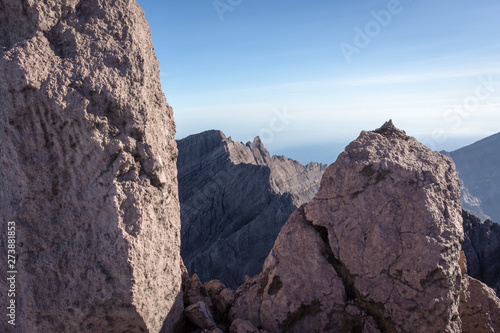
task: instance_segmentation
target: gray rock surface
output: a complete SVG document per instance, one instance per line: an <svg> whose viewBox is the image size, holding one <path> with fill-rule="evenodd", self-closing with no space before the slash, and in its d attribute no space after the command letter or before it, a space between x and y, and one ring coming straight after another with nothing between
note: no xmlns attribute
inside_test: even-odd
<svg viewBox="0 0 500 333"><path fill-rule="evenodd" d="M467 266L468 274L472 277L479 280L495 290L496 294L500 296L500 225L487 219L483 224L479 219L468 212L464 210L463 215L463 222L465 237L462 247L467 257Z"/></svg>
<svg viewBox="0 0 500 333"><path fill-rule="evenodd" d="M217 279L234 289L243 283L245 275L253 276L262 271L263 262L270 251L282 227L295 208L311 199L319 188L319 181L327 166L315 163L304 166L297 162L282 156L270 156L258 138L246 144L234 142L219 131L207 131L178 141L179 153L178 161L182 227L181 235L182 241L181 254L190 274L196 273L202 281Z"/></svg>
<svg viewBox="0 0 500 333"><path fill-rule="evenodd" d="M498 133L465 147L447 154L454 160L462 185L462 204L465 210L469 211L482 220L491 219L496 222L500 221L500 133Z"/></svg>
<svg viewBox="0 0 500 333"><path fill-rule="evenodd" d="M460 315L462 322L462 332L467 333L479 333L500 332L500 300L495 294L493 290L481 282L466 275L462 281L462 289L460 297Z"/></svg>
<svg viewBox="0 0 500 333"><path fill-rule="evenodd" d="M167 317L166 329L178 319L171 316L183 313L174 308L174 302L182 307L180 259L180 222L177 186L175 128L172 109L168 107L160 86L159 69L144 13L135 1L111 0L102 2L96 0L26 1L0 0L0 228L7 231L7 221L15 221L17 230L16 329L20 332L158 332ZM0 282L1 305L7 304L6 282L4 278ZM1 237L0 244L2 262L7 262L6 237ZM6 320L1 320L0 331L7 332L9 328Z"/></svg>
<svg viewBox="0 0 500 333"><path fill-rule="evenodd" d="M374 132L362 132L358 139L352 142L324 174L319 191L312 201L292 214L279 236L264 265L262 273L244 283L236 292L235 303L229 312L230 320L243 319L250 321L254 326L274 332L311 332L318 331L341 332L357 331L370 332L460 332L459 301L462 277L459 265L460 244L463 239L459 181L451 159L430 150L389 123Z"/></svg>

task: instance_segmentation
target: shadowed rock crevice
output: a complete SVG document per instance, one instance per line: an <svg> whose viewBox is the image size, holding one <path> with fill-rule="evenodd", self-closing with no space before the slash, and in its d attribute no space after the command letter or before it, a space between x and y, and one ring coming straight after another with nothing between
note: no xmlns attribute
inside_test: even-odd
<svg viewBox="0 0 500 333"><path fill-rule="evenodd" d="M319 234L325 245L325 251L324 255L332 267L334 267L335 271L342 280L344 285L346 297L344 301L347 303L354 304L367 314L373 318L377 324L379 330L383 333L393 333L398 332L394 323L388 318L384 318L384 304L364 301L355 287L355 277L351 275L347 267L334 256L329 240L328 229L323 226L313 225L313 222L307 221ZM351 317L350 319L352 327L363 327L364 317Z"/></svg>
<svg viewBox="0 0 500 333"><path fill-rule="evenodd" d="M281 331L285 332L293 330L294 326L302 319L307 316L314 316L321 312L321 302L318 300L314 300L308 304L301 304L298 309L297 309L292 313L288 312L286 319L280 324Z"/></svg>
<svg viewBox="0 0 500 333"><path fill-rule="evenodd" d="M283 284L278 275L277 275L273 277L272 282L269 286L268 290L268 294L272 296L273 295L277 294L281 288L282 288Z"/></svg>
<svg viewBox="0 0 500 333"><path fill-rule="evenodd" d="M352 277L348 270L334 255L330 244L328 231L327 227L315 225L311 221L307 221L318 233L321 239L324 243L324 250L323 255L325 258L334 269L337 274L342 280L344 285L346 298L345 299L346 302L356 300L356 295L357 293L354 286L354 277ZM301 212L306 219L305 213L302 209Z"/></svg>

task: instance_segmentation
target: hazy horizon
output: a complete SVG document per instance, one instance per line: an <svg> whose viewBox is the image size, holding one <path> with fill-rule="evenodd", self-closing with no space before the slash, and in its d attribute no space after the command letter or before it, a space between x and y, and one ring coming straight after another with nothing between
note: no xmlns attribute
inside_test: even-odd
<svg viewBox="0 0 500 333"><path fill-rule="evenodd" d="M300 145L277 148L269 148L264 141L264 145L271 155L285 156L285 157L296 160L305 165L311 162L315 162L319 163L328 164L334 163L338 156L350 142L355 140L358 137L356 136L347 141L343 142L335 142L319 143L308 145ZM451 152L475 143L489 136L488 135L481 137L466 137L455 140L449 140L439 149L432 149L436 151L444 151ZM230 137L234 141L241 142L245 144L253 139L249 138L241 138L230 133L226 133L223 131L226 137ZM178 138L176 140L182 140L188 136L198 134L205 131L216 130L219 129L209 129L196 133L192 133L184 137ZM421 141L429 147L432 146ZM374 130L375 128L371 129L363 129L366 130ZM412 136L411 133L406 133L408 134Z"/></svg>
<svg viewBox="0 0 500 333"><path fill-rule="evenodd" d="M495 29L500 5L492 0L475 3L459 3L448 0L437 3L401 0L332 3L325 0L310 3L298 0L265 2L261 0L170 2L139 0L151 27L155 51L160 63L162 87L169 103L173 107L178 139L210 129L219 129L235 140L246 142L259 135L271 154L284 155L304 163L311 161L331 163L349 142L355 139L361 130L373 130L392 118L395 125L435 150L454 150L500 131L500 31Z"/></svg>

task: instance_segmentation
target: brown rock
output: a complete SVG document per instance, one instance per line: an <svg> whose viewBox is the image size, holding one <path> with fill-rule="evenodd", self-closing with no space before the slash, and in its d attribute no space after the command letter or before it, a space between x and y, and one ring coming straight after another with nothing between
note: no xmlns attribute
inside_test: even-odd
<svg viewBox="0 0 500 333"><path fill-rule="evenodd" d="M460 251L459 265L461 272L462 276L463 275L467 274L467 260L464 251Z"/></svg>
<svg viewBox="0 0 500 333"><path fill-rule="evenodd" d="M181 286L180 261L180 225L175 162L177 153L172 109L168 107L160 87L158 62L154 54L149 28L142 11L135 1L98 0L25 1L1 0L0 8L0 228L5 231L7 221L15 221L17 229L17 329L21 332L86 332L159 331L168 313L181 313L172 309L179 295ZM1 304L6 304L6 280L0 281ZM6 253L6 240L2 237L0 244L2 253ZM7 321L1 320L0 331L7 331ZM169 323L179 319L169 317Z"/></svg>
<svg viewBox="0 0 500 333"><path fill-rule="evenodd" d="M339 261L343 277L351 283L356 295L356 301L365 307L381 328L389 330L414 331L417 326L419 330L430 332L459 330L458 309L458 297L461 275L458 263L463 235L458 177L451 159L432 151L388 122L380 129L374 132L362 132L359 138L348 146L333 165L327 169L318 194L306 208L306 216L316 225L326 229L333 256Z"/></svg>
<svg viewBox="0 0 500 333"><path fill-rule="evenodd" d="M462 332L467 333L500 332L500 301L493 290L481 282L466 275L462 281L462 289L460 297L460 315L462 322Z"/></svg>
<svg viewBox="0 0 500 333"><path fill-rule="evenodd" d="M353 303L347 304L352 295L347 295L343 281L331 264L331 252L322 236L309 222L305 220L303 207L292 214L289 220L282 230L274 247L265 264L265 271L258 276L241 286L236 292L235 303L230 312L230 319L234 320L238 318L250 321L254 326L263 328L271 332L308 332L321 331L344 332L355 331L362 328L367 318L366 312Z"/></svg>
<svg viewBox="0 0 500 333"><path fill-rule="evenodd" d="M204 302L207 306L211 307L213 306L210 295L205 287L201 282L196 273L190 278L183 282L183 290L184 304L189 305L195 304L200 301ZM213 292L213 289L210 290Z"/></svg>
<svg viewBox="0 0 500 333"><path fill-rule="evenodd" d="M213 280L204 284L204 287L212 299L216 296L220 294L225 288L225 286L221 281L217 280Z"/></svg>
<svg viewBox="0 0 500 333"><path fill-rule="evenodd" d="M350 144L333 165L329 166L323 177L319 192L311 202L292 214L279 236L264 265L264 272L237 289L235 304L230 311L231 320L244 319L258 327L275 332L329 331L334 332L363 331L412 332L460 332L458 305L462 274L459 267L460 243L463 238L460 201L460 188L453 162L443 155L430 150L389 123L374 132L362 132L359 138Z"/></svg>
<svg viewBox="0 0 500 333"><path fill-rule="evenodd" d="M235 297L234 291L228 288L224 288L220 293L220 294L214 296L212 299L216 309L220 314L226 314L230 307L234 301Z"/></svg>
<svg viewBox="0 0 500 333"><path fill-rule="evenodd" d="M252 325L252 323L246 320L240 319L236 319L232 324L230 328L230 333L259 333L259 329Z"/></svg>
<svg viewBox="0 0 500 333"><path fill-rule="evenodd" d="M204 329L210 329L216 326L214 322L213 317L209 309L205 303L201 301L189 306L185 309L185 313L189 320L198 327Z"/></svg>

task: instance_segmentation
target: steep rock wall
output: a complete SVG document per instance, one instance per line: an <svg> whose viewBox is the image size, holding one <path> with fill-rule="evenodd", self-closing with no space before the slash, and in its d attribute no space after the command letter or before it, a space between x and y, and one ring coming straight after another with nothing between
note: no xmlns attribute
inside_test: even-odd
<svg viewBox="0 0 500 333"><path fill-rule="evenodd" d="M169 325L177 320L174 302L179 299L181 285L180 256L180 223L177 187L175 128L172 111L167 105L160 87L158 65L144 13L134 0L107 0L24 1L0 0L0 227L6 231L8 221L15 221L17 234L17 274L16 278L17 330L24 332L80 332L159 331L170 312ZM0 284L2 305L6 303L7 282L3 278ZM3 259L6 254L7 238L0 239ZM7 321L1 320L0 331L8 330Z"/></svg>
<svg viewBox="0 0 500 333"><path fill-rule="evenodd" d="M181 206L182 232L182 256L190 274L197 273L202 281L218 279L234 289L241 285L245 275L253 276L261 271L264 260L269 253L282 227L295 208L311 199L318 190L320 179L327 165L311 163L306 166L282 156L271 156L258 138L246 144L232 141L219 131L209 131L194 135L179 141L179 187Z"/></svg>

